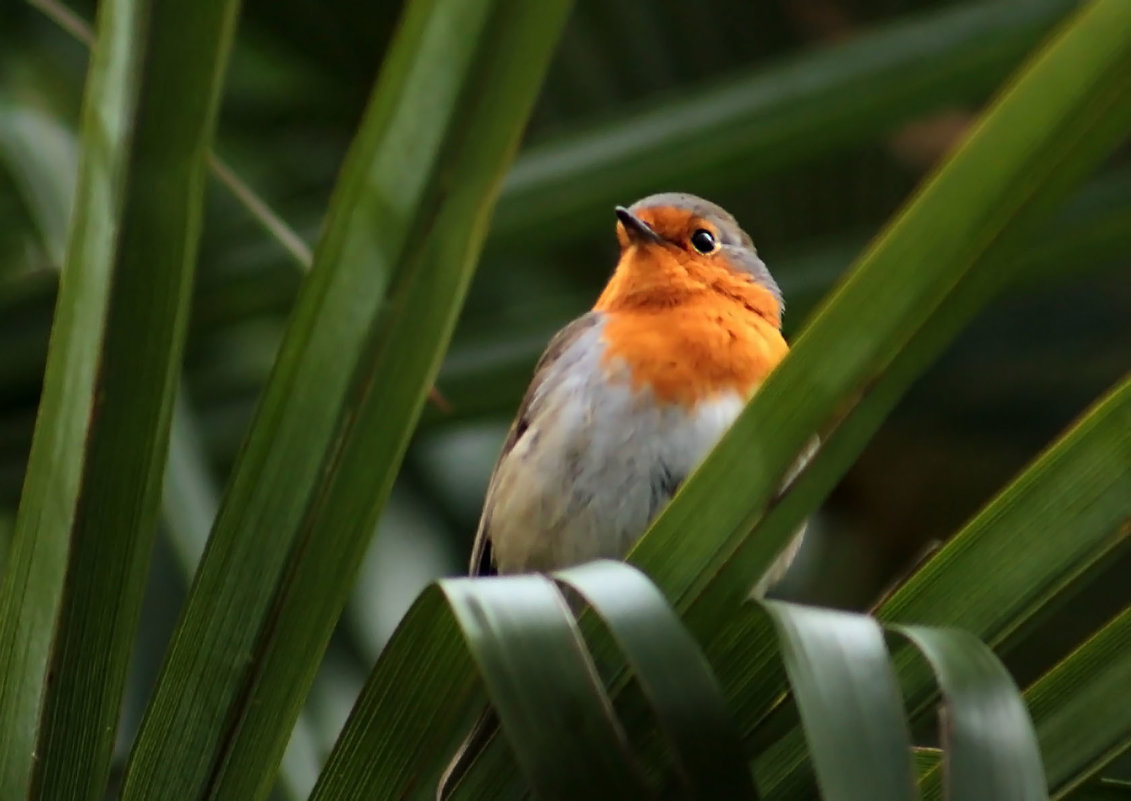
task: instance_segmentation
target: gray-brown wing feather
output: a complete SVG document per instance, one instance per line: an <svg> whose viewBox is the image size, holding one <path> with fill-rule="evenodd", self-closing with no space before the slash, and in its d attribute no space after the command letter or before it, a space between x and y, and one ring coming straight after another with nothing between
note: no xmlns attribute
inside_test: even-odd
<svg viewBox="0 0 1131 801"><path fill-rule="evenodd" d="M536 365L533 377L502 447L490 480L472 551L469 572L473 577L494 574L490 532L492 502L499 466L514 447L525 431L535 410L535 399L550 367L579 336L599 322L600 314L591 312L572 322L554 336ZM446 799L498 729L498 719L489 706L484 709L469 733L441 776L437 787L436 796L438 800Z"/></svg>
<svg viewBox="0 0 1131 801"><path fill-rule="evenodd" d="M526 430L534 410L534 401L551 365L585 332L600 322L601 312L590 312L570 323L553 337L535 367L533 377L502 447L500 454L493 469L471 554L469 574L475 576L492 575L494 571L490 534L490 522L492 510L492 498L500 465Z"/></svg>

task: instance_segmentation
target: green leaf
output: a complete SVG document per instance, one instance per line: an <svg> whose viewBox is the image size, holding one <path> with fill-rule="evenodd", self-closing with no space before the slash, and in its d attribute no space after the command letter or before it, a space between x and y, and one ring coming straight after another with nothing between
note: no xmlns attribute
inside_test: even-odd
<svg viewBox="0 0 1131 801"><path fill-rule="evenodd" d="M445 346L474 265L503 169L511 158L569 4L564 0L533 5L511 0L416 0L409 6L342 172L312 271L303 285L271 377L224 499L202 563L128 765L122 798L261 798L268 792L289 733L342 607Z"/></svg>
<svg viewBox="0 0 1131 801"><path fill-rule="evenodd" d="M69 212L73 170L59 169L61 162L65 165L71 155L71 138L66 130L38 114L17 114L15 120L6 119L6 111L0 102L0 157L8 156L11 170L25 179L29 203L35 208L37 221L49 222L61 215L65 218ZM214 153L208 153L207 164L213 176L248 212L268 235L276 239L300 267L309 268L313 257L306 243L235 171ZM46 16L88 48L93 42L94 34L87 21L61 3L48 2L32 3ZM56 227L42 227L41 232L53 257ZM49 160L42 158L46 138L47 147L55 150L54 157ZM39 181L47 171L56 175L57 181ZM42 191L43 186L50 187L55 197L51 197ZM28 141L32 132L35 137L34 141Z"/></svg>
<svg viewBox="0 0 1131 801"><path fill-rule="evenodd" d="M1000 801L1040 801L1048 798L1044 772L1033 726L1013 679L991 650L969 633L956 629L935 629L919 626L893 626L893 630L910 640L931 665L943 696L944 709L940 725L946 771L946 797L955 800L984 797Z"/></svg>
<svg viewBox="0 0 1131 801"><path fill-rule="evenodd" d="M536 575L479 580L465 578L441 582L484 682L507 739L536 797L545 799L610 798L648 798L648 792L566 602L550 578Z"/></svg>
<svg viewBox="0 0 1131 801"><path fill-rule="evenodd" d="M996 648L1008 643L1008 638L1042 613L1126 539L1124 523L1131 511L1131 476L1125 466L1131 462L1131 378L1106 396L994 499L876 611L882 621L961 627ZM801 731L777 734L775 743L758 759L769 771L771 784L797 788L806 783L805 752ZM930 671L919 669L906 652L896 654L896 664L913 714L928 708L936 689ZM715 663L721 677L734 677L739 670L730 660L725 664ZM740 700L764 714L768 705L764 697ZM753 629L732 636L752 636Z"/></svg>
<svg viewBox="0 0 1131 801"><path fill-rule="evenodd" d="M938 769L942 762L943 754L941 749L933 747L913 747L913 760L915 767L915 774L921 781L924 776L933 771Z"/></svg>
<svg viewBox="0 0 1131 801"><path fill-rule="evenodd" d="M446 619L453 614L503 724L507 739L537 798L637 797L645 792L633 774L635 764L568 609L548 578L537 575L439 581L450 609L436 603L431 589L420 597L378 661L329 760L312 800L430 797L436 769L432 749L444 736L434 725L438 717L462 719L471 692L451 689L467 678L461 647L452 644ZM783 660L799 707L825 799L915 799L910 740L895 674L879 623L867 616L768 601L760 603L778 629ZM662 795L701 798L755 798L719 692L696 646L653 585L628 565L599 561L557 573L552 577L589 601L628 660L679 767L660 787ZM896 627L927 655L944 691L947 758L953 778L952 798L1032 799L1046 796L1036 737L1015 685L990 650L969 635L955 630ZM457 783L456 797L484 797L482 785ZM940 762L935 751L917 763L928 778ZM402 697L395 691L413 669L410 695ZM654 772L663 756L653 748L644 764ZM422 731L434 731L433 740L422 740ZM511 797L510 788L488 797Z"/></svg>
<svg viewBox="0 0 1131 801"><path fill-rule="evenodd" d="M604 693L590 667L580 668L577 658L589 666L587 649L574 654L580 640L565 604L547 589L547 578L509 577L501 579L447 580L439 582L507 730L507 739L539 797L636 797L646 792L638 777L624 772L634 764ZM701 654L655 587L634 569L621 563L599 562L556 573L553 578L578 593L607 626L614 645L624 651L672 749L681 789L693 797L757 798L720 692ZM437 739L452 732L432 722L438 715L450 720L471 696L470 687L456 695L450 687L470 678L462 646L442 637L449 611L435 603L432 589L420 596L379 659L330 758L311 801L337 801L348 798L432 798L437 766L428 744L420 738L422 719ZM409 697L391 691L406 672L417 679Z"/></svg>
<svg viewBox="0 0 1131 801"><path fill-rule="evenodd" d="M218 494L200 445L198 420L187 395L182 391L178 395L174 408L170 432L169 449L162 499L162 515L169 542L186 577L190 581L198 566L218 507ZM321 761L312 744L314 738L304 712L297 720L280 768L281 790L288 799L306 798L316 781Z"/></svg>
<svg viewBox="0 0 1131 801"><path fill-rule="evenodd" d="M624 563L595 562L553 574L557 580L575 590L592 608L608 628L618 648L624 653L629 667L642 688L663 735L674 755L682 796L690 798L754 799L758 797L744 757L741 742L717 683L700 650L657 589L642 573Z"/></svg>
<svg viewBox="0 0 1131 801"><path fill-rule="evenodd" d="M1131 712L1122 700L1131 684L1131 609L1126 610L1025 691L1025 699L1033 719L1047 768L1048 780L1055 798L1062 798L1106 766L1113 759L1131 748Z"/></svg>
<svg viewBox="0 0 1131 801"><path fill-rule="evenodd" d="M1033 0L1021 6L978 2L930 12L868 32L844 44L816 49L780 65L707 86L606 123L535 144L520 156L504 183L492 236L503 240L535 233L542 239L560 237L573 228L562 221L576 218L604 225L608 207L663 187L686 186L702 191L738 183L870 139L922 113L957 102L980 99L1073 5L1073 0ZM310 263L306 245L245 182L217 158L210 165L216 178L299 263ZM71 19L64 23L48 4L40 9L81 38L83 21Z"/></svg>
<svg viewBox="0 0 1131 801"><path fill-rule="evenodd" d="M346 801L350 799L433 799L435 779L466 732L483 694L474 692L478 680L475 667L441 584L433 584L416 599L382 652L318 780L309 801Z"/></svg>
<svg viewBox="0 0 1131 801"><path fill-rule="evenodd" d="M501 239L536 233L540 239L559 237L577 229L571 221L604 222L612 206L649 193L679 187L698 192L748 184L753 178L877 137L903 122L944 105L981 98L999 82L1015 64L1075 4L1069 0L1031 0L1025 3L969 3L923 14L869 31L844 43L807 52L788 61L712 85L703 86L610 123L528 147L506 180L493 233Z"/></svg>
<svg viewBox="0 0 1131 801"><path fill-rule="evenodd" d="M1103 397L954 536L935 556L880 607L877 614L885 620L943 626L960 626L995 646L1006 642L1037 611L1128 535L1121 529L1131 510L1131 475L1125 467L1131 463L1131 382L1128 378Z"/></svg>
<svg viewBox="0 0 1131 801"><path fill-rule="evenodd" d="M1129 608L1063 660L1024 693L1047 770L1047 783L1053 790L1053 798L1077 798L1078 792L1086 796L1085 783L1113 759L1131 748L1131 716L1123 705L1114 702L1131 684L1131 612ZM926 770L923 781L929 798L938 798L939 768L937 764Z"/></svg>
<svg viewBox="0 0 1131 801"><path fill-rule="evenodd" d="M916 794L912 775L910 734L905 723L899 688L879 624L868 616L769 601L762 604L775 623L785 666L801 717L821 792L826 801L914 801Z"/></svg>
<svg viewBox="0 0 1131 801"><path fill-rule="evenodd" d="M0 797L101 798L105 787L123 687L157 515L170 414L182 347L200 223L206 150L214 124L221 80L234 26L236 2L150 4L141 0L107 0L99 10L99 47L91 65L84 99L80 172L51 339L44 388L10 558L0 594L0 728L5 734L5 747L0 750Z"/></svg>

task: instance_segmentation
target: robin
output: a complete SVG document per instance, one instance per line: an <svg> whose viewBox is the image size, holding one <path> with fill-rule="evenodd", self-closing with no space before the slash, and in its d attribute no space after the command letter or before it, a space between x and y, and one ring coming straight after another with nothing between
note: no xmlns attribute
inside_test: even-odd
<svg viewBox="0 0 1131 801"><path fill-rule="evenodd" d="M738 221L720 207L691 194L667 193L648 196L627 208L616 207L620 257L613 275L591 311L566 326L551 341L538 364L490 480L471 559L471 575L547 572L598 558L622 558L737 417L748 400L789 350L780 330L784 306L781 291ZM474 757L472 743L494 724L489 718L481 720L442 778L437 796L443 799ZM753 590L759 594L784 571L800 543L800 535Z"/></svg>

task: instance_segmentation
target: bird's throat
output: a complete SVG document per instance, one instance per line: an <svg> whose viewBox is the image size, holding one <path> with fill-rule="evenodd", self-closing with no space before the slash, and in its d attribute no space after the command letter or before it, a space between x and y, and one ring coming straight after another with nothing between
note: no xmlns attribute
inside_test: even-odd
<svg viewBox="0 0 1131 801"><path fill-rule="evenodd" d="M732 392L744 397L751 395L789 350L777 326L739 300L711 291L684 298L672 305L664 307L650 305L608 309L602 338L605 346L603 364L611 377L630 381L636 391L649 392L659 402L690 405Z"/></svg>

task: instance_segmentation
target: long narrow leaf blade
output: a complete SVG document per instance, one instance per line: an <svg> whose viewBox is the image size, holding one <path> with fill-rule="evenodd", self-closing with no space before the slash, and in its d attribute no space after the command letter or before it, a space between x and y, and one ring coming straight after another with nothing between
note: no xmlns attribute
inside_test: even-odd
<svg viewBox="0 0 1131 801"><path fill-rule="evenodd" d="M910 640L929 662L938 680L944 703L942 733L946 779L946 797L953 801L981 797L1002 801L1047 801L1048 795L1040 753L1032 723L1012 678L990 649L970 634L961 630L908 626L893 628Z"/></svg>
<svg viewBox="0 0 1131 801"><path fill-rule="evenodd" d="M775 623L781 642L781 652L800 713L823 798L829 801L914 801L917 795L912 775L910 734L906 725L898 685L879 623L867 616L765 600L762 605Z"/></svg>
<svg viewBox="0 0 1131 801"><path fill-rule="evenodd" d="M448 608L448 599L439 584L433 584L416 599L382 652L357 701L311 795L309 801L387 801L413 799L432 801L435 796L435 783L448 757L455 751L483 695L473 692L479 681L471 655L461 637L461 629Z"/></svg>
<svg viewBox="0 0 1131 801"><path fill-rule="evenodd" d="M883 621L961 627L996 647L1068 589L1096 563L1128 537L1124 522L1131 516L1131 475L1125 467L1131 462L1131 383L1128 379L1101 400L955 536L876 612ZM805 781L803 737L796 729L778 740L760 759L773 772L773 782L794 786ZM931 674L897 654L896 661L913 714L927 707L936 687ZM719 673L732 677L734 667L722 667ZM1015 555L1003 561L1002 554Z"/></svg>
<svg viewBox="0 0 1131 801"><path fill-rule="evenodd" d="M84 100L81 166L36 431L7 574L0 595L0 727L6 742L0 753L0 797L27 797L34 770L35 794L45 798L101 798L106 782L123 687L157 515L170 416L185 331L203 197L204 157L214 125L220 87L238 6L234 1L150 3L144 0L107 0L99 9L99 46L92 61Z"/></svg>
<svg viewBox="0 0 1131 801"><path fill-rule="evenodd" d="M299 235L286 224L264 199L255 193L242 178L214 153L210 152L207 157L207 164L214 178L240 203L267 234L275 239L300 267L309 268L312 258L309 248ZM33 4L63 30L70 34L79 42L89 47L94 42L94 32L83 17L60 3L38 2ZM0 156L6 155L5 126L0 118ZM42 201L48 198L36 197L38 207L45 205ZM37 153L32 158L42 157ZM4 116L0 106L0 117Z"/></svg>
<svg viewBox="0 0 1131 801"><path fill-rule="evenodd" d="M634 768L626 743L563 597L546 577L527 576L485 580L456 579L440 581L418 597L378 660L311 796L311 801L345 801L349 799L432 799L441 765L466 730L459 726L477 697L471 690L478 667L523 766L543 798L640 797L646 793L643 778Z"/></svg>
<svg viewBox="0 0 1131 801"><path fill-rule="evenodd" d="M126 773L123 798L261 798L268 792L288 736L342 607L442 353L472 271L501 176L516 145L569 2L531 4L510 0L413 1L409 6L339 180L326 229L292 315L275 367L227 493Z"/></svg>
<svg viewBox="0 0 1131 801"><path fill-rule="evenodd" d="M533 146L517 161L504 186L494 235L502 238L536 234L541 238L557 237L574 230L569 223L604 220L609 207L655 191L679 187L705 194L723 187L744 186L767 173L882 135L899 123L946 104L981 99L1056 22L1073 8L1073 0L1030 0L1024 4L971 2L903 19L830 47L815 48L796 58L712 85L697 86L685 97L672 98L600 126Z"/></svg>
<svg viewBox="0 0 1131 801"><path fill-rule="evenodd" d="M1131 609L1127 609L1025 691L1024 700L1029 709L1042 756L1047 769L1047 781L1054 799L1089 795L1084 783L1112 760L1131 748L1131 716L1124 705L1113 703L1131 684ZM940 798L939 766L936 762L922 776L927 798Z"/></svg>
<svg viewBox="0 0 1131 801"><path fill-rule="evenodd" d="M1113 759L1131 749L1131 708L1115 699L1124 699L1131 684L1131 609L1127 609L1048 673L1026 690L1025 699L1033 719L1046 765L1049 784L1055 798L1061 798L1102 769Z"/></svg>
<svg viewBox="0 0 1131 801"><path fill-rule="evenodd" d="M739 737L717 683L700 650L657 589L643 574L626 564L606 561L587 564L553 574L558 581L573 588L593 609L608 628L646 696L664 737L672 750L686 798L758 799L744 755Z"/></svg>
<svg viewBox="0 0 1131 801"><path fill-rule="evenodd" d="M1131 389L1131 377L1112 389L988 504L877 611L885 621L964 627L993 645L1004 641L1024 620L1075 575L1084 572L1099 554L1127 536L1119 533L1131 511ZM1014 554L1006 561L993 554Z"/></svg>
<svg viewBox="0 0 1131 801"><path fill-rule="evenodd" d="M162 516L169 543L188 581L194 574L204 550L218 504L218 492L213 482L199 438L200 430L199 422L187 394L181 391L174 407L162 504ZM305 715L300 715L295 724L290 742L280 768L280 791L287 801L297 801L308 796L317 777L321 759L312 744L311 724Z"/></svg>
<svg viewBox="0 0 1131 801"><path fill-rule="evenodd" d="M649 794L582 639L565 600L549 578L535 575L478 580L461 578L442 582L513 751L537 798L565 801L581 798L647 798Z"/></svg>

